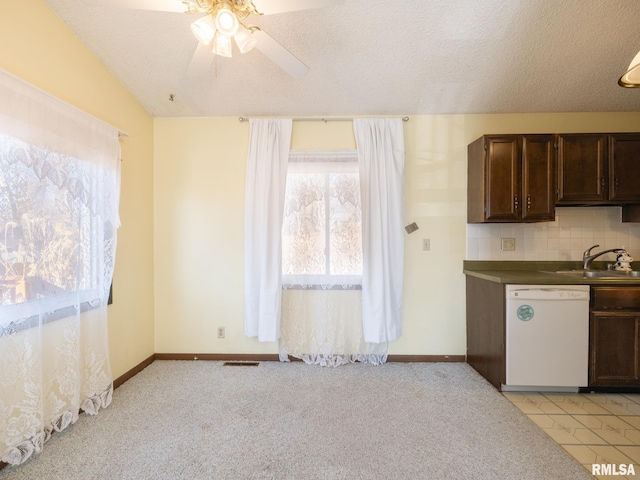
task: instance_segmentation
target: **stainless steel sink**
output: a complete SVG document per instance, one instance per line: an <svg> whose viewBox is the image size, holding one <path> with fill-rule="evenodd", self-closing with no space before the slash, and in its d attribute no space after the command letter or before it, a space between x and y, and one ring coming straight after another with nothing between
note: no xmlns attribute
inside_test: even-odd
<svg viewBox="0 0 640 480"><path fill-rule="evenodd" d="M549 273L578 276L585 278L616 279L633 278L640 278L640 271L630 271L630 272L611 270L562 270L550 272Z"/></svg>

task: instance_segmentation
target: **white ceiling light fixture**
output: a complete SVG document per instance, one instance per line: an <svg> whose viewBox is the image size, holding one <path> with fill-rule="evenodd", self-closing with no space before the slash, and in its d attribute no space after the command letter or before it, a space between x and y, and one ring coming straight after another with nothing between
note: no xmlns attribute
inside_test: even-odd
<svg viewBox="0 0 640 480"><path fill-rule="evenodd" d="M231 37L235 38L236 42L241 53L245 53L251 50L255 45L256 41L251 38L250 31L243 25L241 25L235 13L225 6L221 6L215 14L215 20L212 13L200 18L191 24L191 28L192 32L199 42L205 45L209 45L213 42L212 52L217 55L230 58L232 55L232 50Z"/></svg>
<svg viewBox="0 0 640 480"><path fill-rule="evenodd" d="M197 39L202 43L206 45L209 45L213 39L216 31L216 26L214 21L211 16L202 17L191 24L191 28L192 32Z"/></svg>
<svg viewBox="0 0 640 480"><path fill-rule="evenodd" d="M220 33L229 37L234 36L238 30L239 22L237 17L232 11L225 7L220 9L216 15L215 24L217 29Z"/></svg>
<svg viewBox="0 0 640 480"><path fill-rule="evenodd" d="M242 24L243 20L252 15L267 15L340 5L345 0L81 0L85 3L102 7L109 6L118 8L189 13L202 13L206 15L191 24L191 30L200 43L193 56L187 74L191 76L206 74L207 62L202 58L207 49L220 56L231 57L232 53L231 38L234 38L240 52L245 53L255 48L290 75L294 77L303 77L310 69L289 51L257 26Z"/></svg>
<svg viewBox="0 0 640 480"><path fill-rule="evenodd" d="M256 46L257 42L257 38L253 37L249 29L245 28L244 26L240 25L237 32L234 36L236 43L239 49L242 54L246 53Z"/></svg>
<svg viewBox="0 0 640 480"><path fill-rule="evenodd" d="M241 21L251 14L259 14L250 0L196 0L195 4L189 6L189 2L185 2L187 13L195 11L205 11L207 15L197 20L191 24L191 30L198 41L205 45L212 45L212 52L217 55L232 58L232 47L231 38L234 38L239 50L243 54L254 48L257 43L257 39L252 37L253 32L259 27L242 25Z"/></svg>
<svg viewBox="0 0 640 480"><path fill-rule="evenodd" d="M638 52L630 64L627 72L620 77L618 84L623 87L630 88L640 88L640 52Z"/></svg>
<svg viewBox="0 0 640 480"><path fill-rule="evenodd" d="M218 31L215 36L213 44L213 53L220 56L231 58L232 56L232 50L231 37L225 35Z"/></svg>

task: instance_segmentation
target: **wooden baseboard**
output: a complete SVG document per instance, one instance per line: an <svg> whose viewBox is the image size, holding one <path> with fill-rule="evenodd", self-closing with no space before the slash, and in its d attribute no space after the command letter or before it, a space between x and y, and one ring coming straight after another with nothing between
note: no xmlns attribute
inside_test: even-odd
<svg viewBox="0 0 640 480"><path fill-rule="evenodd" d="M153 354L148 358L113 381L113 385L114 389L117 388L131 378L136 375L155 361L157 355Z"/></svg>
<svg viewBox="0 0 640 480"><path fill-rule="evenodd" d="M204 353L155 353L155 360L193 360L216 361L279 361L279 357L278 354L238 354L224 353L220 354Z"/></svg>
<svg viewBox="0 0 640 480"><path fill-rule="evenodd" d="M413 362L422 363L445 362L465 362L466 360L465 355L388 355L387 362Z"/></svg>
<svg viewBox="0 0 640 480"><path fill-rule="evenodd" d="M197 354L175 353L155 353L155 360L193 360L216 361L279 361L279 356L276 354ZM465 355L388 355L387 362L466 362ZM290 360L295 361L298 359L290 357Z"/></svg>

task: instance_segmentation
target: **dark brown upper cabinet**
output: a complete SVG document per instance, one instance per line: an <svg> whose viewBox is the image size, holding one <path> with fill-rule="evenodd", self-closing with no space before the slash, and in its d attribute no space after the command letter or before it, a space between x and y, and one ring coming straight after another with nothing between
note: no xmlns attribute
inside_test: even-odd
<svg viewBox="0 0 640 480"><path fill-rule="evenodd" d="M609 137L609 200L616 203L640 203L640 134L611 134Z"/></svg>
<svg viewBox="0 0 640 480"><path fill-rule="evenodd" d="M557 134L558 190L557 205L623 205L640 203L640 135L640 134Z"/></svg>
<svg viewBox="0 0 640 480"><path fill-rule="evenodd" d="M607 175L608 134L562 134L557 136L558 188L558 205L570 204L603 203L607 197Z"/></svg>
<svg viewBox="0 0 640 480"><path fill-rule="evenodd" d="M556 167L553 135L485 135L468 146L468 223L530 222L553 221L555 217L554 207L555 201L555 177Z"/></svg>

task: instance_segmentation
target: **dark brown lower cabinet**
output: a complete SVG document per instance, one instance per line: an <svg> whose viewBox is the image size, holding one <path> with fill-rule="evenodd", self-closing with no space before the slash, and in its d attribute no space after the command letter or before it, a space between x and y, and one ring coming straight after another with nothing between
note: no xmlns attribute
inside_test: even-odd
<svg viewBox="0 0 640 480"><path fill-rule="evenodd" d="M591 287L590 337L590 353L589 386L598 387L640 387L640 287Z"/></svg>
<svg viewBox="0 0 640 480"><path fill-rule="evenodd" d="M466 308L467 362L486 379L498 389L506 383L505 336L505 289L503 284L493 282L467 275L466 280Z"/></svg>

